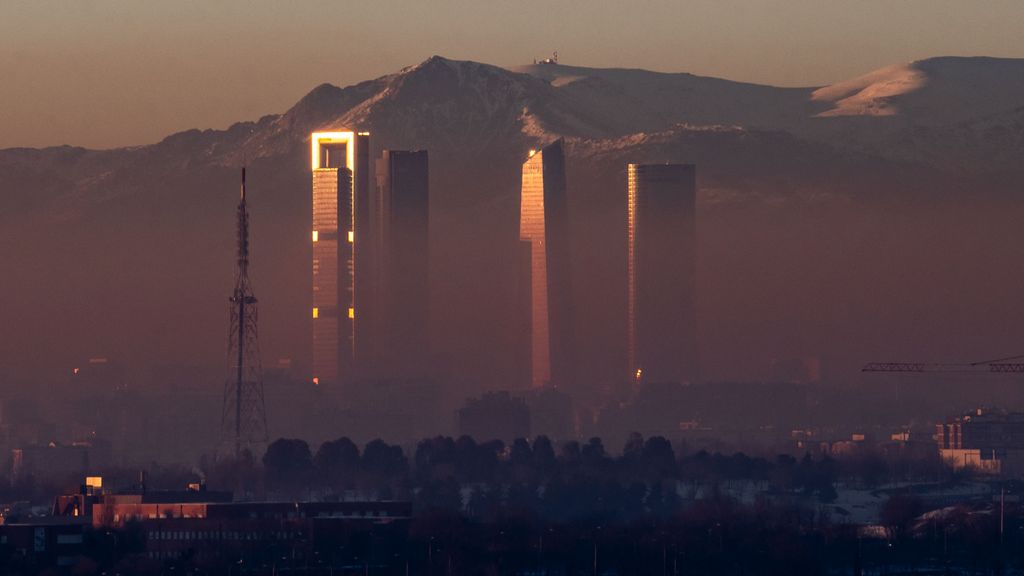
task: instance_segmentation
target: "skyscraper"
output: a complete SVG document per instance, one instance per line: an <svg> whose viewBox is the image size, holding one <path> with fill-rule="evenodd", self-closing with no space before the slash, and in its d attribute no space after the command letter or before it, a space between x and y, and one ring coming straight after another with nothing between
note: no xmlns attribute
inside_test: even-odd
<svg viewBox="0 0 1024 576"><path fill-rule="evenodd" d="M695 223L695 166L680 164L628 164L628 354L631 377L651 382L683 382L695 380L698 374L695 317L696 236Z"/></svg>
<svg viewBox="0 0 1024 576"><path fill-rule="evenodd" d="M560 139L538 151L533 151L522 167L521 211L520 216L520 240L530 244L529 288L530 346L530 384L534 387L549 385L570 385L572 378L574 344L573 340L568 222L568 207L563 146Z"/></svg>
<svg viewBox="0 0 1024 576"><path fill-rule="evenodd" d="M429 294L429 176L427 151L384 150L377 164L377 203L376 207L378 282L380 305L377 312L379 345L381 372L388 377L424 377L429 354L428 321Z"/></svg>
<svg viewBox="0 0 1024 576"><path fill-rule="evenodd" d="M311 135L312 158L313 334L313 383L320 385L339 385L354 377L369 344L364 337L366 330L361 312L370 292L370 279L363 269L368 260L364 233L369 230L370 216L369 189L369 135L365 133L343 132L316 132Z"/></svg>

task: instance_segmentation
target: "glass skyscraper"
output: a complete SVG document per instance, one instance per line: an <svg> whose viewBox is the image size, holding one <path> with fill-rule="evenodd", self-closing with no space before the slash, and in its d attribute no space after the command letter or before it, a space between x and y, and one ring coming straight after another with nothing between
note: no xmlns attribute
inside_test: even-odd
<svg viewBox="0 0 1024 576"><path fill-rule="evenodd" d="M362 234L369 229L370 212L369 197L369 135L365 133L343 132L316 132L311 135L312 187L312 260L313 384L337 386L352 378L368 343L364 342L361 307L369 295L369 283L362 269L366 256Z"/></svg>
<svg viewBox="0 0 1024 576"><path fill-rule="evenodd" d="M628 164L628 264L628 358L632 378L649 382L691 382L698 377L695 300L696 250L695 207L696 197L695 166L682 164Z"/></svg>
<svg viewBox="0 0 1024 576"><path fill-rule="evenodd" d="M568 203L566 187L565 160L562 141L558 140L538 151L531 151L530 157L522 166L521 210L520 215L520 241L529 244L529 319L529 378L531 386L537 387L549 385L568 386L572 383L574 349L568 221Z"/></svg>
<svg viewBox="0 0 1024 576"><path fill-rule="evenodd" d="M380 373L388 377L424 377L429 357L429 175L427 151L384 150L377 164L377 202L375 212L379 307L376 312Z"/></svg>

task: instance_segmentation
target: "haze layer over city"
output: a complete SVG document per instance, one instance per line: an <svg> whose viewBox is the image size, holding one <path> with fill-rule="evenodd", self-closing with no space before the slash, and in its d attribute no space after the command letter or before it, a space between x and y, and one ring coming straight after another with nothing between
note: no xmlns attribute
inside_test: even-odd
<svg viewBox="0 0 1024 576"><path fill-rule="evenodd" d="M731 475L719 457L763 460L726 495L742 507L767 494L806 500L793 505L864 529L902 510L906 534L947 501L915 493L914 514L878 486L940 485L989 502L1024 471L1024 324L1021 220L1024 216L1024 8L1014 2L776 3L443 3L360 4L10 4L0 11L0 163L0 442L11 503L67 496L86 475L132 486L221 483L214 503L391 503L383 514L414 522L436 507L496 527L467 494L485 484L505 511L514 499L500 469L532 488L530 509L552 526L573 517L556 488L591 475L644 485L637 517L682 518L713 491L682 488L696 468ZM88 482L71 508L75 517L107 488ZM39 517L11 504L10 518ZM399 552L380 569L398 570ZM493 467L480 472L477 449ZM95 516L94 527L122 527ZM430 482L457 482L448 493Z"/></svg>

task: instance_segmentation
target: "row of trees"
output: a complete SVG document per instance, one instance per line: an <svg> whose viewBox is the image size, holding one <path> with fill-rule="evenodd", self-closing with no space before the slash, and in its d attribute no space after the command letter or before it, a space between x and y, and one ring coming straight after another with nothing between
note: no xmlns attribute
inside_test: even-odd
<svg viewBox="0 0 1024 576"><path fill-rule="evenodd" d="M375 440L360 448L347 437L323 443L315 453L302 439L279 439L270 444L262 460L267 488L274 492L298 495L313 490L329 492L358 491L368 496L403 497L419 496L419 500L430 500L434 495L475 493L506 496L517 489L528 495L557 490L559 486L578 486L584 494L591 487L665 487L672 486L670 498L676 497L676 485L681 481L694 492L706 490L708 486L751 481L763 489L800 493L826 500L834 498L840 467L832 458L806 456L799 460L785 454L774 459L748 457L740 452L730 456L700 452L678 457L668 439L658 436L645 439L635 434L628 439L620 455L611 455L598 437L583 443L568 441L557 447L544 435L530 442L519 438L509 446L500 441L478 443L468 436L456 439L441 436L421 441L410 459L399 446ZM438 503L455 501L438 496Z"/></svg>
<svg viewBox="0 0 1024 576"><path fill-rule="evenodd" d="M644 438L634 433L614 455L599 438L555 444L543 435L532 440L518 439L508 445L500 441L478 442L467 436L456 438L441 436L422 440L410 451L378 439L361 447L346 437L322 443L314 452L305 440L281 438L272 442L260 460L247 453L240 458L206 458L197 467L153 464L146 466L151 489L180 489L185 483L204 480L214 489L232 489L241 497L261 497L268 492L287 497L331 496L353 491L363 496L411 499L422 492L444 492L443 484L453 484L465 495L471 491L520 485L541 491L545 486L585 481L598 485L645 486L673 482L695 494L715 486L728 490L745 483L755 483L757 492L797 493L828 501L834 499L838 482L873 487L904 477L905 457L886 459L871 453L845 456L839 461L823 455L753 457L739 452L731 455L701 451L680 454L663 436ZM81 480L78 474L59 478L20 477L14 481L0 481L0 501L23 500L43 504L56 493L74 491ZM108 468L100 471L110 486L128 486L138 482L138 467ZM919 467L941 468L938 462L921 462Z"/></svg>

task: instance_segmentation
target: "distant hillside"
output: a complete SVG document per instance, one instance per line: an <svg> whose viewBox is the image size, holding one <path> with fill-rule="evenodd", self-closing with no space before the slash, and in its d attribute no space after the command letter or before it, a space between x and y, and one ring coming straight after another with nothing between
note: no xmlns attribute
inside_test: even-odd
<svg viewBox="0 0 1024 576"><path fill-rule="evenodd" d="M710 377L754 377L776 357L822 356L846 367L880 351L945 353L955 345L985 358L1002 326L1024 326L1016 298L1024 284L1016 269L989 263L1020 261L1016 235L1024 143L1024 60L940 58L891 67L827 87L777 88L689 75L543 64L510 69L436 57L389 75L344 88L319 85L287 111L222 130L188 130L147 146L101 151L67 147L0 150L0 267L5 273L0 320L0 384L14 386L29 374L58 374L78 359L98 354L125 359L145 375L146 366L177 363L217 366L223 360L238 168L249 163L255 290L262 303L262 345L268 358L291 357L308 367L309 243L308 135L315 129L352 128L371 131L374 148L428 149L431 163L434 340L438 374L465 389L510 386L515 338L515 249L520 165L528 149L561 136L568 140L575 285L586 377L600 386L617 381L622 362L625 163L630 162L693 162L698 165L702 352ZM974 310L985 313L967 336L955 330Z"/></svg>

